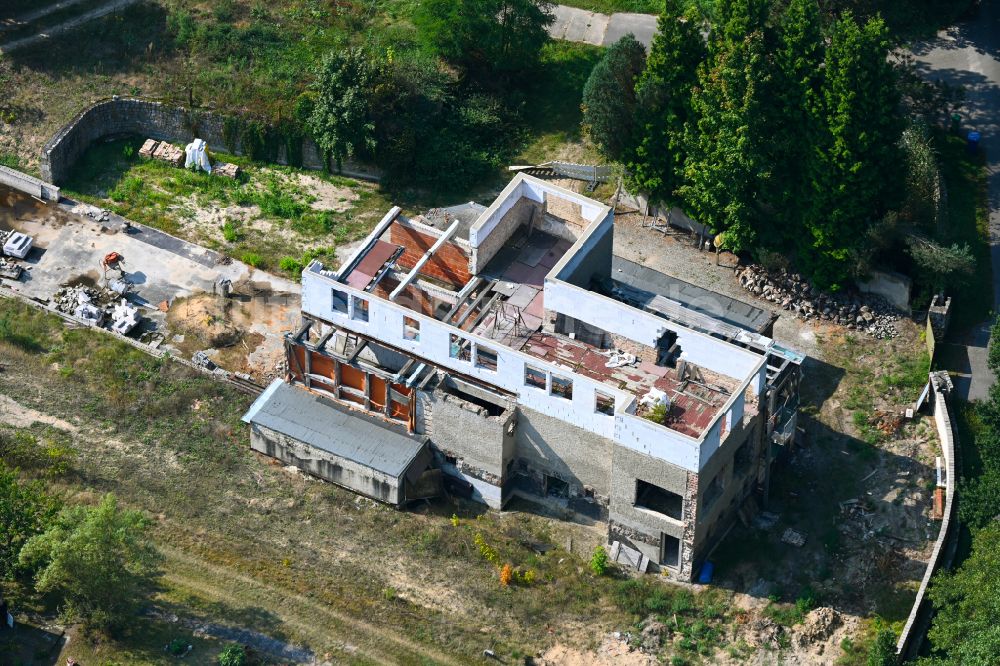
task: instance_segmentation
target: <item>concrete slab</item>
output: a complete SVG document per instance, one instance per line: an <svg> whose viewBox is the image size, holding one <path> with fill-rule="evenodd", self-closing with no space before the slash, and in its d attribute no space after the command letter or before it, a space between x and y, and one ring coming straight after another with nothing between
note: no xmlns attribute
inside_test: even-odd
<svg viewBox="0 0 1000 666"><path fill-rule="evenodd" d="M549 28L549 33L553 38L601 46L604 45L604 35L611 17L606 15L557 4L553 9L554 22Z"/></svg>
<svg viewBox="0 0 1000 666"><path fill-rule="evenodd" d="M609 46L630 32L637 40L645 46L648 51L657 27L657 17L651 15L634 13L614 13L610 18L604 36L604 45Z"/></svg>
<svg viewBox="0 0 1000 666"><path fill-rule="evenodd" d="M256 349L248 350L248 356L269 359L283 350L283 333L297 326L300 285L296 282L266 273L234 260L226 260L219 254L148 227L133 224L133 232L126 233L122 218L112 216L102 222L73 211L74 205L47 205L30 200L24 195L7 190L0 192L0 227L21 231L33 237L35 246L22 264L26 270L19 282L4 281L4 285L30 298L46 302L61 286L72 283L96 284L103 281L102 257L113 251L125 256L125 276L136 286L133 301L140 306L143 316L157 323L163 334L165 315L156 308L159 303L204 293L213 293L219 279L229 279L233 284L250 281L255 289L266 293L241 304L248 331L261 334L263 340Z"/></svg>
<svg viewBox="0 0 1000 666"><path fill-rule="evenodd" d="M548 28L551 38L600 46L608 46L630 32L648 49L657 27L657 16L634 13L617 13L608 15L562 5L554 5L552 12L555 20Z"/></svg>

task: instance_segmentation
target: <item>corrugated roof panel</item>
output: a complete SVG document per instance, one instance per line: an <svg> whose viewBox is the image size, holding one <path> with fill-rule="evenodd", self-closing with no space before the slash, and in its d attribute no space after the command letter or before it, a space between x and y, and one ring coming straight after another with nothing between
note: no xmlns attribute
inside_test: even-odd
<svg viewBox="0 0 1000 666"><path fill-rule="evenodd" d="M300 387L290 385L277 379L256 401L244 417L244 421L265 427L340 457L360 464L396 478L401 477L426 445L426 437L408 435L361 413L336 404Z"/></svg>

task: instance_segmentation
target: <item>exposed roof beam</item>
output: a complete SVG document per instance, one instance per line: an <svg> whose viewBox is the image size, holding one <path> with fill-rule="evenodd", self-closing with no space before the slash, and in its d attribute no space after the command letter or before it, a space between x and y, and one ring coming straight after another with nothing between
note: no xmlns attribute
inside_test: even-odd
<svg viewBox="0 0 1000 666"><path fill-rule="evenodd" d="M439 248L453 236L459 227L459 222L457 219L423 256L419 259L411 270L399 285L389 296L389 300L394 301L402 292L415 278L421 269Z"/></svg>
<svg viewBox="0 0 1000 666"><path fill-rule="evenodd" d="M369 235L365 242L355 250L355 251L343 265L336 275L337 281L342 281L370 249L374 241L378 239L389 225L392 223L401 212L400 206L393 206L380 221L373 231Z"/></svg>

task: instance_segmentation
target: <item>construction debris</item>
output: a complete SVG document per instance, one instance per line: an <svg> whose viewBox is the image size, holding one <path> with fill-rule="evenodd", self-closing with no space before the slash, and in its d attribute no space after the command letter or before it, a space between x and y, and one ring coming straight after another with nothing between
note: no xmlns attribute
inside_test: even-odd
<svg viewBox="0 0 1000 666"><path fill-rule="evenodd" d="M827 321L869 334L878 339L896 338L899 334L893 322L901 318L895 309L881 296L842 293L827 294L812 286L800 275L783 270L772 274L760 265L750 265L739 274L739 282L744 289L758 297L781 306L785 310L808 321Z"/></svg>
<svg viewBox="0 0 1000 666"><path fill-rule="evenodd" d="M788 527L782 535L781 540L783 542L796 547L800 547L804 546L806 539L806 535L799 531Z"/></svg>
<svg viewBox="0 0 1000 666"><path fill-rule="evenodd" d="M230 163L219 163L213 167L213 174L224 176L236 180L239 176L241 172L239 165Z"/></svg>
<svg viewBox="0 0 1000 666"><path fill-rule="evenodd" d="M111 316L111 330L122 335L126 335L136 328L141 319L137 308L129 304L127 300L123 298L118 304L114 306Z"/></svg>
<svg viewBox="0 0 1000 666"><path fill-rule="evenodd" d="M882 410L876 410L869 419L869 424L887 436L894 436L901 428L903 419L899 413Z"/></svg>
<svg viewBox="0 0 1000 666"><path fill-rule="evenodd" d="M159 144L152 153L153 158L172 164L173 166L180 167L184 164L185 156L185 152L181 149L165 141Z"/></svg>

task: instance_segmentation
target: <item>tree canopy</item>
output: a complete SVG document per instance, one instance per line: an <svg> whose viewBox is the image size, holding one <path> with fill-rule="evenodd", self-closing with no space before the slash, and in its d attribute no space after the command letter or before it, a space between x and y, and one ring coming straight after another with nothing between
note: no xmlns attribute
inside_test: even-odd
<svg viewBox="0 0 1000 666"><path fill-rule="evenodd" d="M13 574L22 548L32 537L42 533L54 518L58 510L58 502L46 494L39 482L26 482L19 480L17 471L8 468L0 461L0 579L10 578Z"/></svg>
<svg viewBox="0 0 1000 666"><path fill-rule="evenodd" d="M453 64L480 75L484 73L507 75L530 68L537 62L540 50L548 39L546 28L553 20L551 5L543 0L424 0L419 4L413 19L421 39L428 49Z"/></svg>
<svg viewBox="0 0 1000 666"><path fill-rule="evenodd" d="M630 32L610 46L593 70L584 87L582 101L583 121L595 143L599 145L604 153L615 160L621 160L631 144L634 131L636 114L636 79L642 72L646 63L646 55L643 47Z"/></svg>
<svg viewBox="0 0 1000 666"><path fill-rule="evenodd" d="M692 118L691 93L697 81L697 68L706 56L706 46L700 33L697 17L684 15L679 0L666 0L664 13L660 16L645 68L636 84L637 111L633 145L626 162L632 184L640 190L648 192L655 200L669 201L674 199L683 177L683 166L687 156L685 133Z"/></svg>
<svg viewBox="0 0 1000 666"><path fill-rule="evenodd" d="M359 48L352 48L341 51L332 51L325 56L317 73L313 112L308 123L318 146L341 167L344 160L361 152L374 150L374 129L370 119L370 104L372 84L376 77L376 68L365 52Z"/></svg>
<svg viewBox="0 0 1000 666"><path fill-rule="evenodd" d="M62 508L52 525L43 532L30 538L21 550L19 564L35 572L36 590L42 593L56 593L62 596L67 614L82 621L89 628L109 630L122 625L134 612L144 592L148 589L158 561L157 552L147 535L148 521L140 512L120 509L115 496L108 494L94 507L77 506Z"/></svg>

